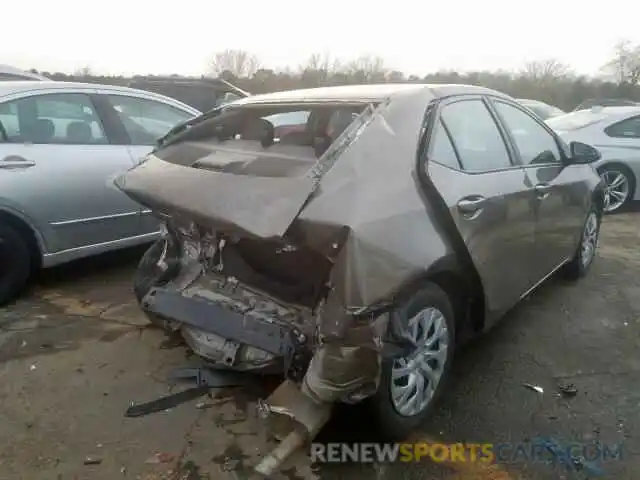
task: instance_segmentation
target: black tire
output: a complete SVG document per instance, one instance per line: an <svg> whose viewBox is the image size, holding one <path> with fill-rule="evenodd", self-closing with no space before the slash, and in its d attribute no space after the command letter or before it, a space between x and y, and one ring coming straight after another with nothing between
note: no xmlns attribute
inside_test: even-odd
<svg viewBox="0 0 640 480"><path fill-rule="evenodd" d="M592 207L588 214L583 227L579 243L575 254L571 261L564 267L564 276L570 280L576 280L586 276L594 261L595 260L599 243L599 237L602 217L602 213L596 208ZM596 227L596 237L593 254L587 264L585 262L583 248L583 242L586 235L587 225L590 220L595 215Z"/></svg>
<svg viewBox="0 0 640 480"><path fill-rule="evenodd" d="M141 259L134 275L133 284L134 293L139 303L140 303L153 287L164 285L170 280L176 276L179 270L179 264L176 259L175 252L171 251L173 244L169 241L167 248L170 249L167 254L167 264L168 268L165 271L158 267L157 263L160 258L165 247L166 239L162 238L153 243L147 250ZM148 318L152 324L165 329L165 322L161 319L152 314L146 313Z"/></svg>
<svg viewBox="0 0 640 480"><path fill-rule="evenodd" d="M32 260L28 244L17 230L10 226L5 224L0 224L0 305L4 305L14 298L25 286L32 270Z"/></svg>
<svg viewBox="0 0 640 480"><path fill-rule="evenodd" d="M133 285L134 294L140 303L142 300L153 287L163 285L176 276L179 270L179 263L175 246L170 240L162 238L152 244L143 255L134 274ZM163 271L157 264L168 241L166 259L167 268Z"/></svg>
<svg viewBox="0 0 640 480"><path fill-rule="evenodd" d="M439 287L432 283L427 283L420 291L413 295L399 311L398 319L402 322L406 322L420 311L430 307L435 307L443 314L449 334L449 339L444 369L431 400L423 410L415 415L405 416L398 413L391 397L392 369L395 359L383 359L380 382L378 390L367 402L375 418L379 433L383 440L392 441L402 441L427 419L448 381L454 352L455 338L455 325L454 310L448 295Z"/></svg>
<svg viewBox="0 0 640 480"><path fill-rule="evenodd" d="M624 165L620 164L609 164L598 169L598 173L602 178L602 175L608 172L616 172L625 176L629 185L628 196L622 205L621 205L614 210L604 212L604 214L614 214L626 211L631 203L635 195L636 185L636 179L632 171Z"/></svg>

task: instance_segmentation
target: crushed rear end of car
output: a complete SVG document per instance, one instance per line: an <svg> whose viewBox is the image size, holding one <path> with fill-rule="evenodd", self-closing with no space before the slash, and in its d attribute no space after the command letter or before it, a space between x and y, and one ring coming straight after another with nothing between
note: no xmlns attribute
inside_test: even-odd
<svg viewBox="0 0 640 480"><path fill-rule="evenodd" d="M159 147L140 164L115 180L118 188L165 220L165 231L156 255L148 260L152 282L139 295L142 308L161 326L181 334L194 351L215 367L251 371L282 371L315 403L357 402L377 391L382 357L395 349L402 349L402 339L394 339L388 326L393 315L393 305L405 287L420 278L431 264L451 250L434 213L419 191L415 172L416 148L424 131L425 109L434 96L428 89L415 89L373 105L362 105L358 115L320 155L313 146L286 145L260 135L254 140L224 132L235 122L234 112L207 119Z"/></svg>

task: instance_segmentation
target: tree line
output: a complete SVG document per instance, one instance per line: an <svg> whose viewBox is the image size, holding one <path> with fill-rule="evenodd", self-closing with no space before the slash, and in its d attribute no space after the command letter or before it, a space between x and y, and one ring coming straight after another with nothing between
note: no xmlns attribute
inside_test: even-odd
<svg viewBox="0 0 640 480"><path fill-rule="evenodd" d="M506 93L516 98L525 98L543 101L569 111L587 98L622 98L640 101L640 44L633 44L628 41L622 41L614 46L611 58L602 68L603 74L608 74L608 78L598 78L575 74L570 66L554 59L541 60L527 63L519 71L478 71L472 72L440 71L420 77L388 68L381 57L366 55L346 61L329 54L312 54L302 66L277 69L265 67L257 56L244 50L228 49L216 53L211 60L208 76L220 77L249 92L258 93L324 86L370 83L399 82L456 83L480 85ZM55 80L65 80L122 85L127 85L131 77L94 75L89 67L85 67L72 74L39 72Z"/></svg>

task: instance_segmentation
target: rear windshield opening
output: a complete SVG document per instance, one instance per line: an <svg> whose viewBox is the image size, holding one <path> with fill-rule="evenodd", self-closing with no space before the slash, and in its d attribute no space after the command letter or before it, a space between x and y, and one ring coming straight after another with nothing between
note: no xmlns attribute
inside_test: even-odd
<svg viewBox="0 0 640 480"><path fill-rule="evenodd" d="M219 115L204 120L172 138L155 152L156 156L168 162L230 173L242 173L250 163L255 173L256 162L263 162L265 171L280 176L280 169L272 167L286 161L288 168L294 163L300 163L300 169L308 169L370 104L325 103L310 105L230 105L220 111Z"/></svg>

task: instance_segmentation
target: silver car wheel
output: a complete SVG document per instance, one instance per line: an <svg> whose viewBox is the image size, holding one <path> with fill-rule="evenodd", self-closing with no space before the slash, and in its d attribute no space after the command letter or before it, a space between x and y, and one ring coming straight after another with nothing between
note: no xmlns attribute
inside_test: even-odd
<svg viewBox="0 0 640 480"><path fill-rule="evenodd" d="M619 170L609 169L603 171L600 175L605 184L604 201L604 212L611 212L617 210L626 202L629 197L630 187L630 182L625 173Z"/></svg>
<svg viewBox="0 0 640 480"><path fill-rule="evenodd" d="M595 212L591 212L587 218L584 228L581 249L581 258L583 266L587 267L594 259L598 243L598 218Z"/></svg>
<svg viewBox="0 0 640 480"><path fill-rule="evenodd" d="M428 307L411 318L404 333L406 338L414 343L416 349L408 356L395 360L391 371L390 394L393 405L397 412L403 416L414 416L424 411L431 401L443 374L448 357L447 352L449 345L449 333L444 315L441 311L433 307Z"/></svg>

